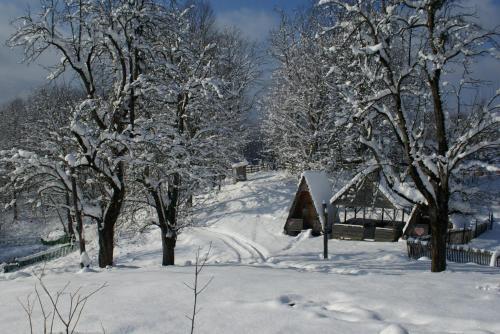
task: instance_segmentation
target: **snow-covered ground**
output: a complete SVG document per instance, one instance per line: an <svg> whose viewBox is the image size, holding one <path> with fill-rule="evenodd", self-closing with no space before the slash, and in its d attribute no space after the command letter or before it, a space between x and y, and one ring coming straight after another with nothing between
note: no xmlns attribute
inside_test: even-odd
<svg viewBox="0 0 500 334"><path fill-rule="evenodd" d="M194 268L191 264L198 246L206 250L212 242L208 264L201 276L202 283L213 276L213 281L198 301L202 309L197 318L197 333L405 333L500 333L500 269L483 266L450 263L447 272L436 274L429 273L429 261L411 261L406 258L405 243L382 243L329 240L330 260L322 260L322 238L312 238L306 231L295 238L282 234L283 226L298 180L279 173L251 174L249 182L226 186L213 198L205 198L206 206L197 215L198 227L187 230L179 237L176 253L178 266L161 268L161 246L159 232L154 230L137 237L119 240L116 250L116 264L115 268L78 273L77 253L47 263L45 281L51 290L57 290L71 280L70 291L82 285L85 292L107 281L108 286L90 300L81 321L80 332L99 333L102 326L107 333L188 333L190 324L185 316L190 314L192 306L192 293L183 283L192 283ZM0 333L27 333L28 325L18 301L31 293L36 281L31 272L34 268L26 268L17 272L0 275ZM485 233L481 239L495 247L500 229L498 223L495 230ZM89 251L95 263L95 246Z"/></svg>

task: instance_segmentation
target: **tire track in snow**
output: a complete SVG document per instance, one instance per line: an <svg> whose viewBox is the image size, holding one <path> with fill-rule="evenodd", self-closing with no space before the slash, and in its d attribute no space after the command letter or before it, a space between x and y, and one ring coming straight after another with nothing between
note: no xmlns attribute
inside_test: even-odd
<svg viewBox="0 0 500 334"><path fill-rule="evenodd" d="M231 249L237 253L238 259L241 262L246 259L253 260L260 262L267 262L267 257L264 253L268 252L259 245L255 245L250 241L242 237L225 232L221 231L217 231L212 229L207 228L203 228L204 231L215 236L225 244Z"/></svg>
<svg viewBox="0 0 500 334"><path fill-rule="evenodd" d="M242 262L242 258L241 254L238 250L225 240L222 238L218 237L219 240L235 253L237 257L237 262Z"/></svg>

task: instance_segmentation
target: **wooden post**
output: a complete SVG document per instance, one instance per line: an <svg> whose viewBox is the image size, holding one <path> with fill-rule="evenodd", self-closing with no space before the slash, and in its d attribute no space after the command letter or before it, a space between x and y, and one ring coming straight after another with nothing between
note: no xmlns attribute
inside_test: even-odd
<svg viewBox="0 0 500 334"><path fill-rule="evenodd" d="M347 217L347 207L344 207L344 223L346 223Z"/></svg>
<svg viewBox="0 0 500 334"><path fill-rule="evenodd" d="M327 232L328 218L327 206L326 202L323 201L322 205L323 211L324 222L323 231L323 253L324 259L328 259L328 236Z"/></svg>
<svg viewBox="0 0 500 334"><path fill-rule="evenodd" d="M381 220L383 223L384 219L384 208L382 208L382 215Z"/></svg>

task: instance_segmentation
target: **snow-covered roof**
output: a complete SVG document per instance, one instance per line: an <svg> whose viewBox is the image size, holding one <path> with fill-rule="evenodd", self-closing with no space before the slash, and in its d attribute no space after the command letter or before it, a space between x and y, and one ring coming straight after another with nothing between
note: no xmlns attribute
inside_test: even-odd
<svg viewBox="0 0 500 334"><path fill-rule="evenodd" d="M371 166L366 169L360 173L356 174L351 180L336 193L331 198L329 203L333 203L340 199L350 188L354 187L368 175L372 173L378 169L378 167L376 166Z"/></svg>
<svg viewBox="0 0 500 334"><path fill-rule="evenodd" d="M324 217L322 213L322 202L326 203L329 207L329 200L331 196L332 192L333 185L325 172L319 171L306 171L302 173L301 180L304 179L307 184L317 213L322 224L324 224Z"/></svg>
<svg viewBox="0 0 500 334"><path fill-rule="evenodd" d="M363 206L371 206L385 208L395 208L400 209L412 207L412 205L392 191L383 178L379 178L379 166L373 165L358 174L335 194L330 200L331 204L349 205L362 207Z"/></svg>
<svg viewBox="0 0 500 334"><path fill-rule="evenodd" d="M378 185L378 189L383 193L386 198L398 208L402 209L403 208L410 208L414 206L413 204L409 202L405 199L392 190L384 178L381 178L380 182Z"/></svg>
<svg viewBox="0 0 500 334"><path fill-rule="evenodd" d="M249 165L248 161L247 160L243 160L243 161L232 164L232 168L234 168L245 167Z"/></svg>

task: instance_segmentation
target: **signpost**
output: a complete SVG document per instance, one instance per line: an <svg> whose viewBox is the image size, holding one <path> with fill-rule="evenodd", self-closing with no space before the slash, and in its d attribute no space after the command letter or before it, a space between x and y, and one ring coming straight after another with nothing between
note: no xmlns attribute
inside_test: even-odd
<svg viewBox="0 0 500 334"><path fill-rule="evenodd" d="M322 206L324 219L323 230L323 253L324 259L328 259L328 231L327 233L328 218L327 205L325 201L323 201Z"/></svg>

